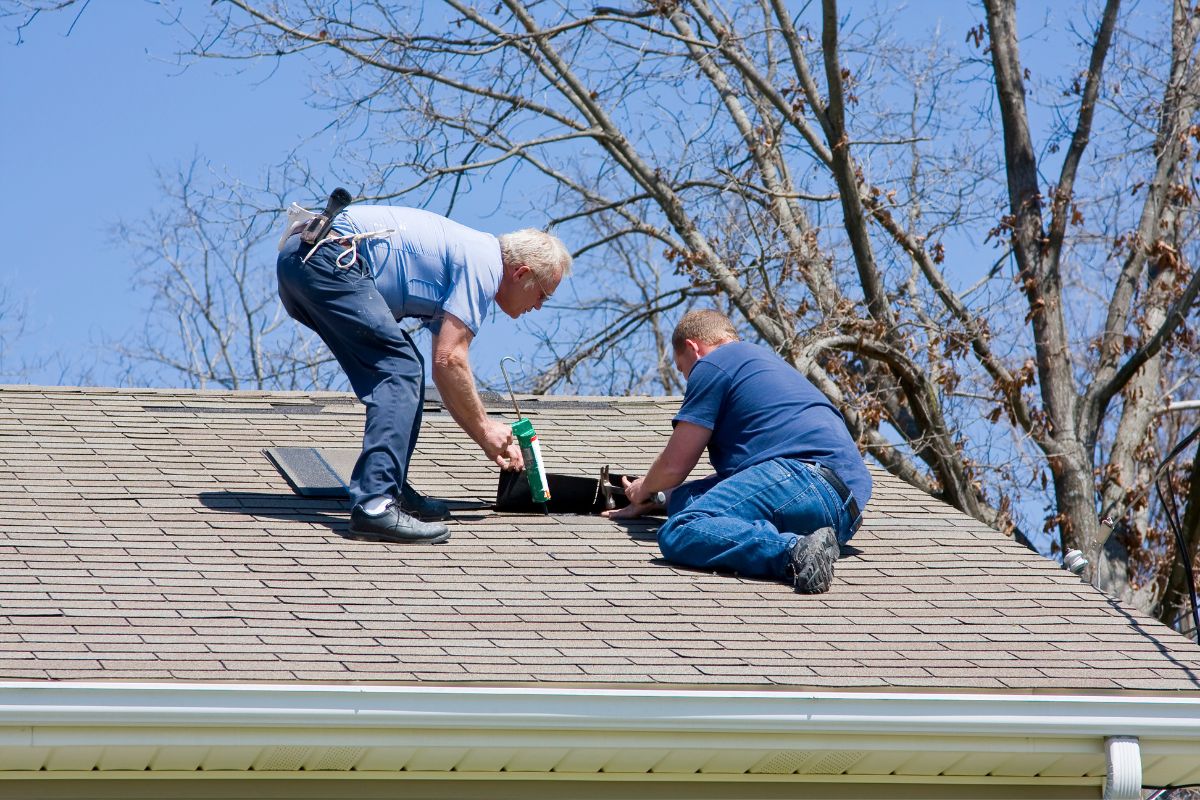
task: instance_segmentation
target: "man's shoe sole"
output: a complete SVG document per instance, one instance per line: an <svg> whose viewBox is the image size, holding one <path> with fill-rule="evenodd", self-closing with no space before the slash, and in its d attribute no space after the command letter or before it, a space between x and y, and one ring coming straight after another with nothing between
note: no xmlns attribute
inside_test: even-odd
<svg viewBox="0 0 1200 800"><path fill-rule="evenodd" d="M448 540L451 536L451 530L433 537L425 538L412 538L397 536L376 531L362 531L350 526L348 533L353 536L365 540L404 544L439 544Z"/></svg>
<svg viewBox="0 0 1200 800"><path fill-rule="evenodd" d="M832 583L835 563L840 549L835 534L831 528L822 528L803 538L797 543L797 555L802 557L802 563L796 571L793 583L796 592L806 594L819 594L828 591Z"/></svg>

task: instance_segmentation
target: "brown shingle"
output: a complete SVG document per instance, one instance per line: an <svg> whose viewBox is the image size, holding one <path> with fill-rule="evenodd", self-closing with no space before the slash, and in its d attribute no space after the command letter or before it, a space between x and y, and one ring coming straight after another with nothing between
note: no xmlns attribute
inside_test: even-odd
<svg viewBox="0 0 1200 800"><path fill-rule="evenodd" d="M1050 562L881 472L866 522L827 595L803 597L778 584L675 568L662 562L653 540L654 523L621 526L596 517L497 515L487 509L497 476L445 412L427 413L412 476L420 488L454 500L483 500L482 508L459 512L450 543L424 548L347 540L347 515L339 501L296 497L260 451L270 446L356 447L363 419L352 397L333 393L208 392L11 387L0 389L0 517L0 678L654 684L829 688L1195 690L1200 686L1200 649L1158 623L1107 598ZM622 471L643 472L666 440L677 399L544 399L529 402L551 469L591 476L607 463ZM322 404L319 413L269 413L271 403Z"/></svg>

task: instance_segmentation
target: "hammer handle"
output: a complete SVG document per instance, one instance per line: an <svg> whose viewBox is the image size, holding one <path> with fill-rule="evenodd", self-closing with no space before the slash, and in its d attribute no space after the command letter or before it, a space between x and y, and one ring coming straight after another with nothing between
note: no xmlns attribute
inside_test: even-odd
<svg viewBox="0 0 1200 800"><path fill-rule="evenodd" d="M353 198L345 188L338 187L331 193L325 208L322 214L312 219L301 233L301 240L306 244L312 246L323 240L331 227L333 219L346 207L353 202Z"/></svg>

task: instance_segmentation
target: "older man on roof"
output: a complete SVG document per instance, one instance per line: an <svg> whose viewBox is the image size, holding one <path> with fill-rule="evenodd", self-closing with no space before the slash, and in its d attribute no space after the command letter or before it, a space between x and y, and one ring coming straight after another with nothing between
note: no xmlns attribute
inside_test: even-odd
<svg viewBox="0 0 1200 800"><path fill-rule="evenodd" d="M496 237L417 208L354 204L336 216L326 240L311 247L296 234L285 239L277 263L279 294L287 313L322 337L367 409L362 450L351 475L351 533L387 541L437 543L449 538L447 506L416 493L406 478L420 428L424 388L424 361L399 319L418 319L432 332L432 376L448 412L491 461L505 469L521 469L524 461L507 425L488 417L475 387L467 351L493 304L513 319L543 306L570 270L572 258L560 239L539 230L526 229Z"/></svg>

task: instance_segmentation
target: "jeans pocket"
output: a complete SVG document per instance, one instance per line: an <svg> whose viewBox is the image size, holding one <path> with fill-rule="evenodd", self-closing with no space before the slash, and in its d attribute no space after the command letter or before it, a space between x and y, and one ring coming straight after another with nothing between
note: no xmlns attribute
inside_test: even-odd
<svg viewBox="0 0 1200 800"><path fill-rule="evenodd" d="M297 253L298 268L302 270L308 270L310 274L320 280L332 282L357 282L363 278L362 262L357 259L346 268L339 265L337 260L343 251L339 246L327 244L320 247L314 252L310 253L306 261L300 258Z"/></svg>
<svg viewBox="0 0 1200 800"><path fill-rule="evenodd" d="M826 526L832 528L837 532L840 538L842 531L849 528L842 523L848 516L846 508L847 501L842 500L837 493L827 481L816 466L812 464L805 463L815 490L815 494L820 498L822 511L826 520Z"/></svg>

